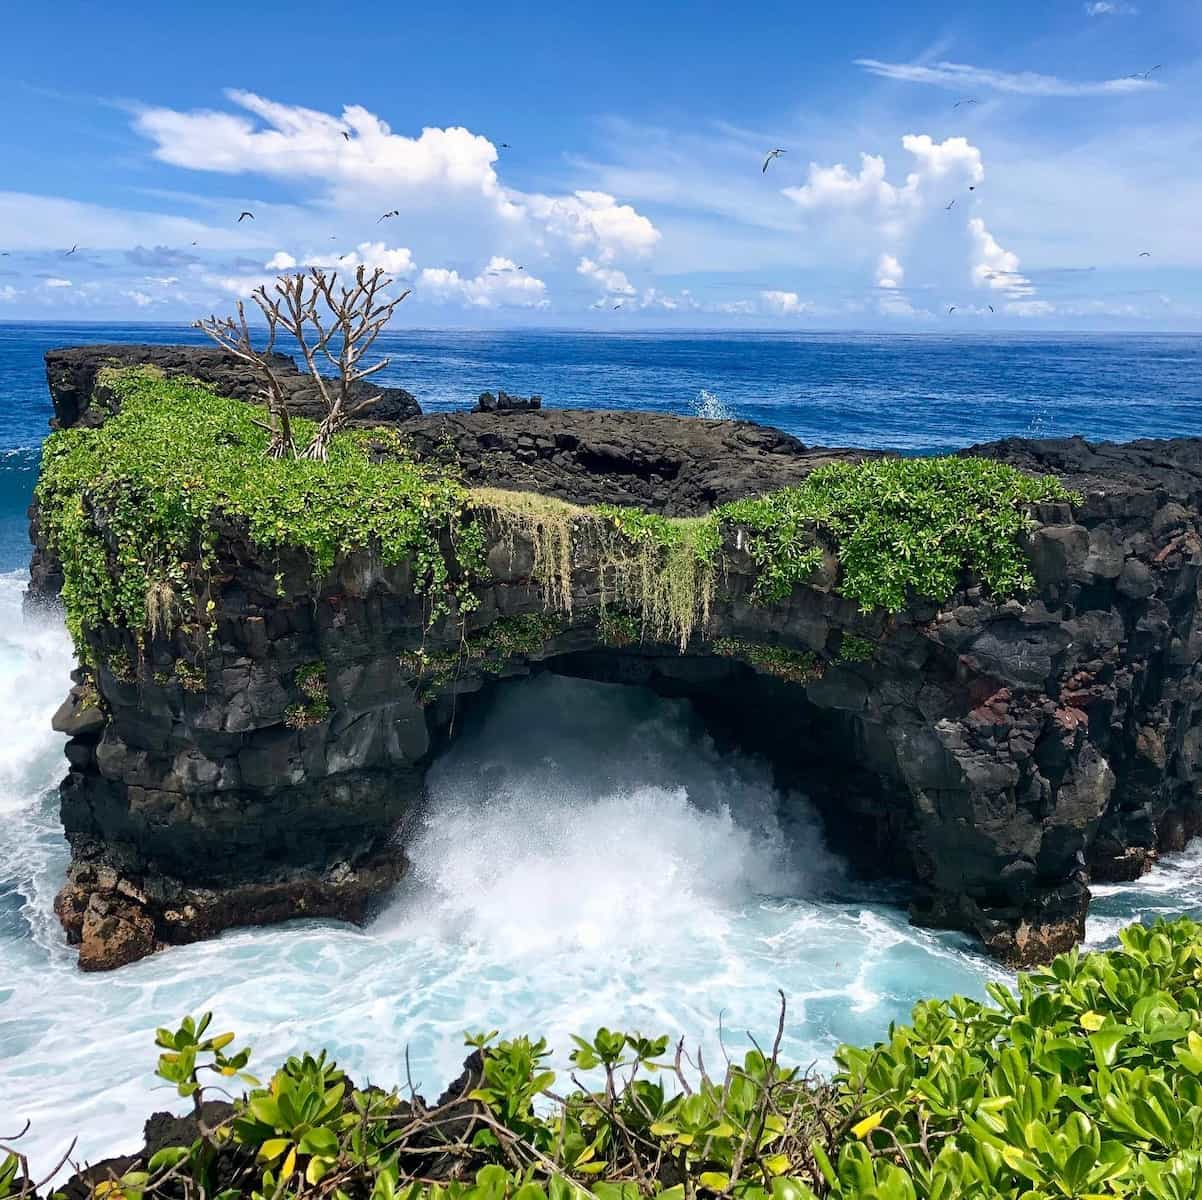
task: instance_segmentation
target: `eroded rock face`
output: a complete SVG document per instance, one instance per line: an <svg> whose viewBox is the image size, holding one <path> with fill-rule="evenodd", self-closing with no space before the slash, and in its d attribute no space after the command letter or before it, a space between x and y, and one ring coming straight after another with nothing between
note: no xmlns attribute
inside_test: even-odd
<svg viewBox="0 0 1202 1200"><path fill-rule="evenodd" d="M55 723L70 735L61 810L74 861L57 910L90 966L116 965L161 944L193 940L230 925L319 913L355 918L402 873L407 825L420 806L425 768L458 726L463 707L494 680L542 669L640 685L692 700L716 734L770 759L782 788L807 792L825 816L830 840L867 871L910 879L916 921L974 931L992 953L1017 964L1041 961L1081 939L1091 879L1134 878L1163 849L1178 848L1202 826L1202 440L1111 446L1072 441L998 443L975 452L1058 475L1085 495L1081 506L1041 505L1029 544L1038 590L1024 602L991 603L969 579L943 606L918 605L894 618L865 613L837 594L835 573L768 608L750 603L755 567L736 544L727 544L711 625L685 648L638 642L601 620L597 564L584 555L571 576L572 616L549 622L526 543L489 556L493 577L462 638L457 626L423 633L424 614L407 572L354 555L318 585L301 556L265 563L237 527L219 528L216 629L204 648L182 632L153 640L142 659L123 630L97 634L95 680L80 678ZM474 481L694 513L717 501L794 482L832 455L757 426L635 414L542 411L416 419L406 427L433 447L449 431ZM756 644L809 652L815 669L784 679L756 661ZM301 681L320 667L329 712L316 710ZM847 636L872 642L869 661L845 661ZM535 640L498 636L524 618L541 632Z"/></svg>

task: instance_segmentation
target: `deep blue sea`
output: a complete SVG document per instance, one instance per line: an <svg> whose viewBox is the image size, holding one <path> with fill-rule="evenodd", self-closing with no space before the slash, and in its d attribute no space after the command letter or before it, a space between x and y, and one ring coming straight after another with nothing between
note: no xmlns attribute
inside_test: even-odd
<svg viewBox="0 0 1202 1200"><path fill-rule="evenodd" d="M61 739L48 724L69 685L71 648L59 621L24 621L19 604L29 558L24 517L50 412L41 359L46 348L87 342L196 340L187 328L156 326L0 326L0 980L0 1130L33 1121L24 1148L47 1170L74 1136L82 1158L128 1148L147 1113L172 1101L153 1081L153 1029L207 1008L254 1045L260 1071L296 1050L326 1045L358 1080L403 1083L407 1045L416 1083L430 1095L456 1075L465 1028L544 1033L565 1053L570 1034L606 1025L688 1037L716 1061L719 1014L732 1049L748 1029L771 1036L779 986L791 999L784 1050L794 1061L827 1063L840 1040L873 1041L925 994L982 994L986 980L1002 975L964 937L910 928L897 893L857 887L829 851L803 797L790 797L787 822L765 765L715 748L686 706L636 690L545 676L505 685L431 772L429 804L409 846L412 878L365 930L315 920L232 932L212 942L172 950L103 977L80 975L50 908L67 863L54 789L64 770ZM541 393L549 405L651 409L768 421L812 443L890 447L923 454L1017 433L1118 439L1202 432L1202 340L1182 337L960 337L853 335L630 335L415 332L388 337L393 364L381 380L409 387L428 410L468 406L482 389ZM1089 940L1103 942L1125 921L1161 913L1202 912L1202 848L1166 860L1138 884L1096 888Z"/></svg>
<svg viewBox="0 0 1202 1200"><path fill-rule="evenodd" d="M517 394L540 393L549 406L638 409L731 416L775 425L813 444L877 447L929 453L1014 434L1121 440L1202 432L1202 338L1179 336L959 336L855 334L610 334L555 332L412 331L387 334L379 344L393 362L379 381L408 387L428 411L470 406L480 391L499 388ZM207 343L201 334L179 325L0 325L0 569L24 558L22 520L50 410L41 357L52 346L115 341Z"/></svg>

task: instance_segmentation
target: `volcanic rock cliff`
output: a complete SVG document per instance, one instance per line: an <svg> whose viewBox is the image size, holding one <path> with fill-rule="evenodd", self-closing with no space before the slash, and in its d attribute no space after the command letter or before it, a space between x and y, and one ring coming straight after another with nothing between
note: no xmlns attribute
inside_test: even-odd
<svg viewBox="0 0 1202 1200"><path fill-rule="evenodd" d="M1134 879L1161 850L1179 848L1202 824L1202 439L1094 445L1076 440L1001 442L964 452L1059 476L1082 500L1037 505L1025 543L1036 585L1026 598L997 603L968 575L942 604L915 601L895 615L862 609L838 591L840 563L828 553L811 579L774 604L754 603L757 567L739 534L724 538L709 619L679 639L653 638L603 601L604 549L583 545L552 583L536 561L548 548L499 514L485 523L488 576L464 622L430 623L410 565L385 566L367 549L349 552L321 579L301 552L264 555L237 520L213 527L212 634L201 662L177 634L160 633L136 647L127 629L96 631L97 667L80 675L55 724L69 735L61 814L74 859L57 908L85 968L104 968L235 925L326 913L356 919L404 871L405 825L421 804L424 774L474 695L504 679L542 669L641 686L690 699L718 737L768 757L783 790L805 791L823 814L830 840L867 871L910 880L915 921L970 930L1007 962L1037 962L1081 939L1091 880ZM853 451L814 450L771 428L640 413L560 410L420 416L401 402L372 419L397 422L417 454L453 453L471 484L684 516L802 480L820 464L866 457ZM115 348L87 347L46 356L58 426L101 421L111 405L97 400L97 371ZM249 397L249 383L207 351L121 346L119 356L209 380L227 394ZM34 594L53 595L62 578L33 513Z"/></svg>

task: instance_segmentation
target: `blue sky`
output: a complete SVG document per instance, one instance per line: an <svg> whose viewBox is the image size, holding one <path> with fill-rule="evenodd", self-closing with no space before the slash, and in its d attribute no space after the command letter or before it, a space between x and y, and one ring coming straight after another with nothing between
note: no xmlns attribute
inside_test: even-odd
<svg viewBox="0 0 1202 1200"><path fill-rule="evenodd" d="M438 7L263 2L149 5L116 3L5 4L8 61L0 90L9 118L0 128L0 319L176 321L230 308L260 282L293 267L382 265L413 291L396 320L422 326L858 328L1202 329L1202 3L1132 0L824 5L791 3L448 4ZM767 150L786 151L762 170Z"/></svg>

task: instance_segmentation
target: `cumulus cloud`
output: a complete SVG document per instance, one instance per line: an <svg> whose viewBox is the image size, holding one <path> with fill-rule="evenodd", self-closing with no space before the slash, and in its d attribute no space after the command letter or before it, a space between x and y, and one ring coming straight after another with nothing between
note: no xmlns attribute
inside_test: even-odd
<svg viewBox="0 0 1202 1200"><path fill-rule="evenodd" d="M1032 295L1034 291L1029 279L1019 272L1020 260L1016 254L1003 248L989 231L981 218L970 218L967 227L970 235L973 255L972 276L974 284L1003 292L1011 299Z"/></svg>
<svg viewBox="0 0 1202 1200"><path fill-rule="evenodd" d="M592 280L601 286L605 292L611 295L633 296L637 291L622 271L599 264L587 257L583 257L576 268L577 273Z"/></svg>
<svg viewBox="0 0 1202 1200"><path fill-rule="evenodd" d="M864 58L855 60L856 65L875 75L894 80L932 85L955 91L986 89L1004 93L1048 97L1074 97L1131 93L1161 86L1157 81L1140 78L1128 77L1094 81L1073 81L1054 76L1031 72L1006 72L965 64L942 62L931 65L884 62L876 59Z"/></svg>
<svg viewBox="0 0 1202 1200"><path fill-rule="evenodd" d="M72 280L56 277L51 277L44 280L44 286L48 288L53 288L57 289L64 288L71 288L73 284Z"/></svg>
<svg viewBox="0 0 1202 1200"><path fill-rule="evenodd" d="M767 290L760 293L760 298L766 311L778 315L795 315L811 312L813 308L812 302L802 301L796 292L777 290Z"/></svg>
<svg viewBox="0 0 1202 1200"><path fill-rule="evenodd" d="M225 96L241 112L181 111L159 107L142 109L135 118L135 128L154 143L155 157L178 167L229 174L259 174L282 179L309 180L322 188L327 204L353 213L381 205L406 214L445 214L448 204L502 226L516 239L558 238L576 249L592 246L605 262L623 253L646 254L661 239L651 220L606 192L580 190L565 196L530 194L503 185L496 172L497 149L489 139L462 127L424 128L416 138L394 132L385 121L361 106L346 106L338 116L303 107L278 103L248 91L230 89Z"/></svg>
<svg viewBox="0 0 1202 1200"><path fill-rule="evenodd" d="M604 192L580 190L570 196L556 197L535 194L528 198L530 213L545 225L549 232L565 239L573 246L596 245L604 262L611 261L618 253L648 254L662 237L652 222L629 205L618 203L615 197Z"/></svg>
<svg viewBox="0 0 1202 1200"><path fill-rule="evenodd" d="M139 308L145 308L157 303L163 303L163 297L156 297L139 290L126 290L121 293L123 297L127 298Z"/></svg>
<svg viewBox="0 0 1202 1200"><path fill-rule="evenodd" d="M878 260L876 286L882 289L895 289L900 287L904 280L904 269L899 261L894 255L883 253Z"/></svg>
<svg viewBox="0 0 1202 1200"><path fill-rule="evenodd" d="M159 107L146 108L137 114L134 128L155 143L155 156L166 163L191 169L234 174L250 172L285 178L309 177L332 185L350 185L360 194L425 194L445 191L470 193L485 197L504 215L512 209L492 168L498 154L490 140L461 127L425 128L417 138L394 133L382 119L358 105L346 106L339 117L300 106L277 103L246 90L230 89L225 94L228 100L249 115L204 110L185 112Z"/></svg>
<svg viewBox="0 0 1202 1200"><path fill-rule="evenodd" d="M538 308L547 306L545 282L522 271L510 260L501 256L493 256L484 270L474 277L462 278L456 270L444 268L427 268L422 271L417 284L417 293L420 298L443 302L457 301L467 306L489 309L500 307Z"/></svg>
<svg viewBox="0 0 1202 1200"><path fill-rule="evenodd" d="M854 210L866 211L895 224L920 210L930 198L933 185L951 183L979 184L985 178L980 150L963 137L952 137L936 143L929 135L906 134L902 139L902 146L915 160L915 169L908 173L902 185L888 182L884 157L861 152L859 172L854 174L841 163L828 166L810 162L806 184L784 189L782 193L807 212Z"/></svg>

